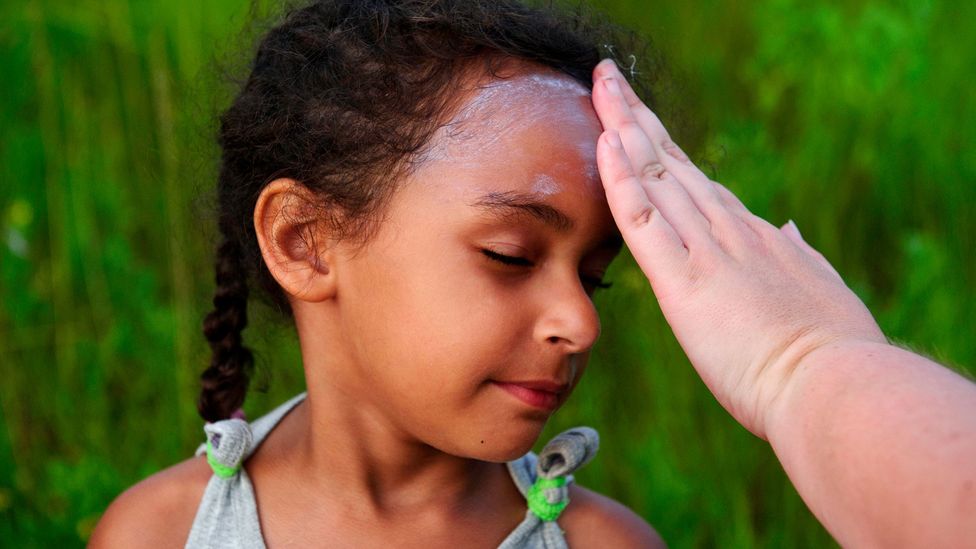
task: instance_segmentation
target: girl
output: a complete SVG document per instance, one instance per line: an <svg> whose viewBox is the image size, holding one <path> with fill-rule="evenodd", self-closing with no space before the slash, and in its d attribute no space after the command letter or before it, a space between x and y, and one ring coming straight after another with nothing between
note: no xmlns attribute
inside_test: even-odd
<svg viewBox="0 0 976 549"><path fill-rule="evenodd" d="M552 442L538 458L529 452L550 415L565 402L585 369L588 352L599 335L599 320L591 299L622 242L606 201L596 165L595 146L602 129L591 103L592 73L607 37L566 17L504 1L354 1L321 1L292 12L263 38L244 89L222 118L220 135L219 224L223 239L217 251L217 290L203 330L213 349L213 362L203 375L199 409L207 423L207 441L195 457L141 482L114 501L92 537L92 546L532 546L661 546L653 529L625 507L573 484L571 473L596 452L596 434L588 429L572 430ZM236 413L245 398L252 356L241 340L249 288L253 282L295 319L308 390L249 426Z"/></svg>

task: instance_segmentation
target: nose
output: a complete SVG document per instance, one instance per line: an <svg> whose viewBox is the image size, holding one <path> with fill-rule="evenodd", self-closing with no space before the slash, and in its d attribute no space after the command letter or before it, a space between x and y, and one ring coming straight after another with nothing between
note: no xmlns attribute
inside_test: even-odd
<svg viewBox="0 0 976 549"><path fill-rule="evenodd" d="M600 334L600 320L594 304L582 285L577 274L558 281L549 281L541 290L540 314L536 327L536 339L551 345L560 347L560 351L569 354L585 352L594 345Z"/></svg>

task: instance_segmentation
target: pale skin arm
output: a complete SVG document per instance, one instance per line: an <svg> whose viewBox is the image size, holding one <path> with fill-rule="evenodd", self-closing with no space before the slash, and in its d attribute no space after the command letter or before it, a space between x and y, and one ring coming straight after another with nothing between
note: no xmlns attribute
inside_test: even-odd
<svg viewBox="0 0 976 549"><path fill-rule="evenodd" d="M706 177L673 143L658 118L638 98L611 61L603 61L594 72L593 102L605 130L597 145L598 162L609 205L628 246L649 281L666 318L697 372L722 405L749 431L768 440L804 501L842 545L856 547L976 547L976 385L935 362L889 344L870 313L821 254L806 243L794 225L777 228L749 212L730 191Z"/></svg>

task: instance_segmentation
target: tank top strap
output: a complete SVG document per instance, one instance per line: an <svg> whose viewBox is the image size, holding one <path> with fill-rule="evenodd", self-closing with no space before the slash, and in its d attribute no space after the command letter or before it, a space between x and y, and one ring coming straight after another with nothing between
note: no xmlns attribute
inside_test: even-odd
<svg viewBox="0 0 976 549"><path fill-rule="evenodd" d="M193 549L266 549L262 536L253 487L248 475L242 464L252 454L284 416L305 399L306 393L294 397L252 423L236 418L227 419L207 424L204 428L208 440L196 450L196 455L206 454L207 460L214 472L205 490L184 548Z"/></svg>
<svg viewBox="0 0 976 549"><path fill-rule="evenodd" d="M569 487L574 480L573 473L592 459L599 448L599 437L596 431L588 427L576 427L563 432L548 442L538 455L531 452L520 458L507 463L508 470L516 486L526 499L528 508L525 519L500 545L499 549L510 549L530 547L550 549L567 547L563 534L556 521L569 502Z"/></svg>
<svg viewBox="0 0 976 549"><path fill-rule="evenodd" d="M250 456L282 419L307 397L307 392L302 392L277 407L270 412L254 421L250 425L253 436L253 441L250 450L245 457L245 459Z"/></svg>

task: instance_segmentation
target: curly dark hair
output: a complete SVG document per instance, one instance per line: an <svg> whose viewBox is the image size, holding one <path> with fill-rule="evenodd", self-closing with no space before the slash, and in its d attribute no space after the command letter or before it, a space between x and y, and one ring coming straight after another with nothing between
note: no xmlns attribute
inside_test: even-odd
<svg viewBox="0 0 976 549"><path fill-rule="evenodd" d="M477 62L486 61L481 70L493 75L493 61L516 60L563 72L592 90L592 70L602 58L636 50L640 42L632 34L608 24L605 18L581 6L571 10L547 4L533 7L511 0L323 0L292 10L260 40L248 77L232 105L220 119L219 141L222 151L217 190L218 220L221 238L216 255L216 288L212 311L206 317L203 331L212 349L212 361L203 374L198 409L205 421L225 419L243 404L253 366L253 354L242 343L241 331L247 326L248 283L259 285L277 308L290 315L289 303L263 262L252 223L253 210L264 185L279 177L289 177L301 183L321 200L325 217L339 237L366 238L385 204L454 107L460 78ZM647 82L635 82L647 98Z"/></svg>

